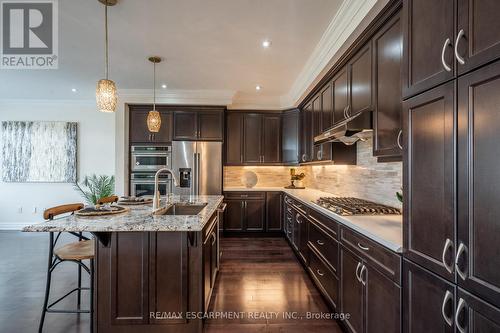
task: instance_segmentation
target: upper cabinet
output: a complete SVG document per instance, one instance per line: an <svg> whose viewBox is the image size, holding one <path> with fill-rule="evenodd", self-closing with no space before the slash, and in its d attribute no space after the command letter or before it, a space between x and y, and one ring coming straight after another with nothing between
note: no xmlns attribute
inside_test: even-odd
<svg viewBox="0 0 500 333"><path fill-rule="evenodd" d="M229 112L227 116L226 141L225 146L226 154L225 165L247 165L270 164L281 164L281 141L282 137L281 124L281 117L280 113L250 113L238 111L236 112Z"/></svg>
<svg viewBox="0 0 500 333"><path fill-rule="evenodd" d="M130 113L129 122L130 128L129 126L130 144L165 144L172 141L172 113L159 107L156 108L160 112L162 123L159 132L155 133L150 132L147 126L147 117L149 112L153 107L149 105L133 105L129 106Z"/></svg>
<svg viewBox="0 0 500 333"><path fill-rule="evenodd" d="M299 153L300 143L299 139L300 129L300 112L297 108L292 110L286 111L282 114L282 162L285 164L295 164L299 163Z"/></svg>
<svg viewBox="0 0 500 333"><path fill-rule="evenodd" d="M405 57L403 76L403 97L409 97L445 82L453 78L494 60L500 57L500 22L497 18L500 11L500 2L493 0L453 0L445 1L423 0L405 0L403 13L404 47Z"/></svg>
<svg viewBox="0 0 500 333"><path fill-rule="evenodd" d="M347 67L349 78L349 93L350 101L348 109L346 111L346 115L349 117L363 111L371 111L373 107L372 96L372 63L371 42L368 42L366 46L364 47L348 62Z"/></svg>
<svg viewBox="0 0 500 333"><path fill-rule="evenodd" d="M223 141L223 117L224 113L223 110L212 111L198 110L192 110L186 110L174 111L174 131L173 140L180 141L186 140L190 141L194 140L203 141Z"/></svg>
<svg viewBox="0 0 500 333"><path fill-rule="evenodd" d="M301 155L300 162L304 163L312 161L312 153L313 141L312 143L313 138L312 134L313 132L312 128L313 116L313 105L312 100L302 108L301 115Z"/></svg>
<svg viewBox="0 0 500 333"><path fill-rule="evenodd" d="M372 39L374 74L373 97L374 95L373 125L374 129L373 138L373 155L383 157L397 157L401 161L402 149L402 141L401 118L402 107L401 76L402 46L402 35L400 14L398 13L381 28Z"/></svg>
<svg viewBox="0 0 500 333"><path fill-rule="evenodd" d="M333 123L336 123L345 119L345 112L349 104L349 97L348 78L346 69L344 67L335 75L331 82L333 91Z"/></svg>

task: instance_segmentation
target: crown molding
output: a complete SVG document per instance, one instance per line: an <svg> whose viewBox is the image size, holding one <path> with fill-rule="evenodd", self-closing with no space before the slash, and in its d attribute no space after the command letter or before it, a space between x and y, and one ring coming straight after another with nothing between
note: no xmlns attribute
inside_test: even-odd
<svg viewBox="0 0 500 333"><path fill-rule="evenodd" d="M303 95L315 81L327 66L362 21L377 2L377 0L344 0L336 14L330 22L327 28L297 78L294 82L288 94L281 96L281 105L283 108L297 105Z"/></svg>
<svg viewBox="0 0 500 333"><path fill-rule="evenodd" d="M168 90L164 92L157 93L156 98L156 104L183 104L206 105L231 105L235 91L225 90ZM119 100L124 103L152 103L153 95L151 90L145 89L122 89L118 91Z"/></svg>
<svg viewBox="0 0 500 333"><path fill-rule="evenodd" d="M18 98L14 99L0 99L0 106L5 105L86 105L84 106L92 105L96 105L95 99L23 99Z"/></svg>

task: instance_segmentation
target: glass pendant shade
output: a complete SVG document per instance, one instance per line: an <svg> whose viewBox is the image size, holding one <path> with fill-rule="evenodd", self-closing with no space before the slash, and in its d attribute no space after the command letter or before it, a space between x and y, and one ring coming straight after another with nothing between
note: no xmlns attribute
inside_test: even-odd
<svg viewBox="0 0 500 333"><path fill-rule="evenodd" d="M155 133L159 132L161 125L161 117L159 112L155 110L151 110L153 111L149 111L147 118L147 125L150 132L154 132Z"/></svg>
<svg viewBox="0 0 500 333"><path fill-rule="evenodd" d="M96 98L98 110L102 112L115 112L117 103L117 92L115 84L112 80L104 79L98 81L96 92Z"/></svg>

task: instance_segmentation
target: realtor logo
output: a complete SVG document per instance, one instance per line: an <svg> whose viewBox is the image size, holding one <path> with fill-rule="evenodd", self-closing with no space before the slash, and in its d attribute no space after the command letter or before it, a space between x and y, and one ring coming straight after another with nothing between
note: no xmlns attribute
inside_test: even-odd
<svg viewBox="0 0 500 333"><path fill-rule="evenodd" d="M4 0L0 2L1 34L1 48L0 52L1 59L0 68L5 69L58 69L58 0L38 0L24 1Z"/></svg>

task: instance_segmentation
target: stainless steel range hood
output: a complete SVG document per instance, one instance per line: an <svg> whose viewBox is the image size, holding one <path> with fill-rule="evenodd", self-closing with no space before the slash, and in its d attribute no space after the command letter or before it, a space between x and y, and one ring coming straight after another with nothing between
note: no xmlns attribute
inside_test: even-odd
<svg viewBox="0 0 500 333"><path fill-rule="evenodd" d="M372 135L372 111L364 111L356 114L335 124L314 138L314 144L319 144L329 142L341 142L347 145L354 145L358 140L364 141Z"/></svg>

